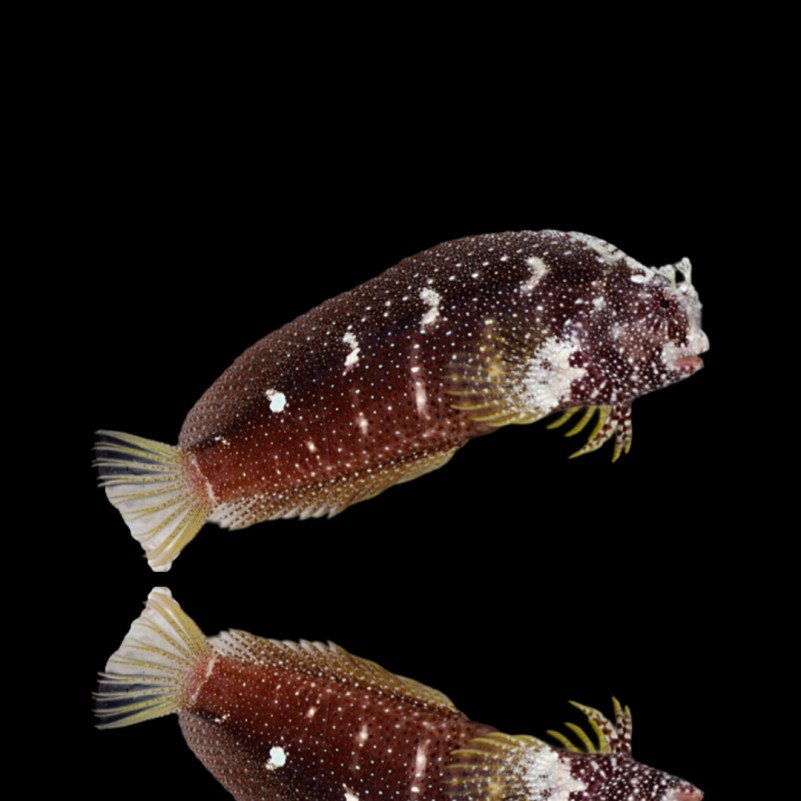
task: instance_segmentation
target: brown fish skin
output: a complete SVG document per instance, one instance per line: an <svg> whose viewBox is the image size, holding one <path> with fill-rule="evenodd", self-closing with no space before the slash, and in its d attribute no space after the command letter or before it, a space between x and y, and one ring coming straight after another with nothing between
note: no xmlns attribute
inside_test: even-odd
<svg viewBox="0 0 801 801"><path fill-rule="evenodd" d="M702 793L690 783L636 762L631 756L631 713L615 702L615 724L594 709L578 706L591 722L597 745L584 735L578 746L557 732L553 735L567 747L553 747L533 737L512 737L464 717L442 693L391 673L332 645L269 641L244 632L230 630L208 640L162 587L151 592L146 607L101 675L96 708L100 728L117 728L176 712L186 741L204 765L238 801L370 801L377 798L407 801L701 801Z"/></svg>
<svg viewBox="0 0 801 801"><path fill-rule="evenodd" d="M445 799L444 768L451 752L473 739L495 731L491 727L474 723L457 711L436 703L421 701L385 687L352 685L341 676L334 678L310 674L292 665L295 656L290 645L268 642L237 631L236 638L254 660L218 656L189 708L179 714L180 726L192 751L235 798L251 800L266 798L342 801L349 794L356 799L375 797ZM229 744L221 750L221 737ZM324 651L319 649L318 658L325 659Z"/></svg>
<svg viewBox="0 0 801 801"><path fill-rule="evenodd" d="M151 568L164 570L207 518L227 528L240 528L266 519L331 515L356 502L443 465L468 440L507 424L531 422L554 412L589 408L578 429L597 411L598 421L582 454L616 437L615 457L631 445L630 408L634 398L687 377L699 369L708 342L700 326L700 302L689 280L689 262L648 269L607 243L584 234L544 231L484 235L448 242L404 260L375 279L326 302L261 340L239 357L198 401L185 420L177 449L111 432L98 445L101 477L107 492L147 551ZM158 479L170 485L164 493L153 489ZM146 478L150 502L137 479ZM154 458L159 471L147 469ZM181 496L171 504L170 492Z"/></svg>

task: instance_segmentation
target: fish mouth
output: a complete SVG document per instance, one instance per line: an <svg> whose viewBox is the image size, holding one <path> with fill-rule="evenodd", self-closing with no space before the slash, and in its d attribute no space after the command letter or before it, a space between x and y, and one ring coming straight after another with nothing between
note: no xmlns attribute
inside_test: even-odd
<svg viewBox="0 0 801 801"><path fill-rule="evenodd" d="M689 355L678 358L674 361L673 365L676 369L691 375L701 369L704 365L703 360L697 355Z"/></svg>
<svg viewBox="0 0 801 801"><path fill-rule="evenodd" d="M703 792L697 789L694 789L690 791L681 791L675 790L672 795L669 796L669 801L702 801L703 797Z"/></svg>

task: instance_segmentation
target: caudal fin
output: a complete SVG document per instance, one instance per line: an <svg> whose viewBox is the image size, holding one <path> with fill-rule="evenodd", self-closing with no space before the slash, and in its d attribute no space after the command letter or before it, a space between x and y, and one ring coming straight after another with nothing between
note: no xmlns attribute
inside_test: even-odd
<svg viewBox="0 0 801 801"><path fill-rule="evenodd" d="M97 726L102 729L123 727L179 711L187 700L187 685L191 674L214 653L212 647L197 625L182 611L167 588L155 588L149 595L145 610L134 622L119 648L109 659L104 672L99 674L99 687L94 696Z"/></svg>
<svg viewBox="0 0 801 801"><path fill-rule="evenodd" d="M97 456L95 463L99 470L100 482L110 501L121 513L133 536L143 547L152 570L161 572L169 570L173 561L187 543L191 541L209 517L215 505L212 492L193 463L192 456L176 447L116 431L98 431Z"/></svg>

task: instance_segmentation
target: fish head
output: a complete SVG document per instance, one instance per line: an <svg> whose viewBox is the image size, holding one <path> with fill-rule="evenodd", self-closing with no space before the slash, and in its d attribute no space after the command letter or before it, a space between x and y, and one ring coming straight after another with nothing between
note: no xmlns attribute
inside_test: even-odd
<svg viewBox="0 0 801 801"><path fill-rule="evenodd" d="M618 397L633 398L677 382L694 374L704 365L700 355L708 350L709 342L701 324L701 304L696 290L691 281L691 266L688 259L658 268L648 268L628 258L614 266L606 276L608 305L603 328L598 328L594 338L595 350L604 366L603 372L610 376Z"/></svg>
<svg viewBox="0 0 801 801"><path fill-rule="evenodd" d="M584 797L597 801L701 801L704 793L690 783L666 772L643 764L626 755L610 754L571 754L571 773L574 779L584 786Z"/></svg>
<svg viewBox="0 0 801 801"><path fill-rule="evenodd" d="M703 366L703 360L699 357L709 349L709 341L701 325L701 304L695 287L691 284L691 265L689 259L685 258L678 263L664 266L655 271L658 276L654 291L658 297L660 308L664 310L662 326L665 338L662 348L662 358L672 378L676 381L693 374Z"/></svg>
<svg viewBox="0 0 801 801"><path fill-rule="evenodd" d="M556 730L548 733L562 744L562 759L569 763L571 778L584 794L576 797L593 801L701 801L704 793L688 781L636 761L631 752L632 719L630 710L613 699L615 711L614 723L596 709L579 704L573 704L586 715L596 739L575 724L566 724L575 737L570 738Z"/></svg>

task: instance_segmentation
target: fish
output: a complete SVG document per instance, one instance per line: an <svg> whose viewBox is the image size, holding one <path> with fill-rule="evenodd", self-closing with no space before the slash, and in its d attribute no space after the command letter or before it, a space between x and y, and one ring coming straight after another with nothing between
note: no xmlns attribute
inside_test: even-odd
<svg viewBox="0 0 801 801"><path fill-rule="evenodd" d="M573 704L587 717L593 736L575 724L566 724L573 735L550 731L554 744L531 736L511 736L465 717L445 695L418 682L396 675L331 643L275 641L232 629L209 639L183 611L166 587L152 590L143 611L101 673L95 699L96 724L102 729L119 728L175 713L186 742L205 767L237 801L365 801L378 798L419 801L701 801L703 793L691 783L633 760L631 749L632 719L630 710L613 699L615 722L589 706Z"/></svg>
<svg viewBox="0 0 801 801"><path fill-rule="evenodd" d="M656 268L646 267L606 241L583 233L546 230L473 236L444 243L405 259L375 278L329 300L260 340L238 357L190 410L175 446L112 430L99 431L95 457L101 485L143 548L151 569L164 572L208 520L228 529L240 529L265 520L333 516L356 503L444 466L467 441L511 424L528 424L560 412L552 428L571 422L570 437L588 428L588 440L573 456L588 454L614 438L613 460L631 448L633 399L691 376L701 368L709 342L701 326L701 306L688 259Z"/></svg>

